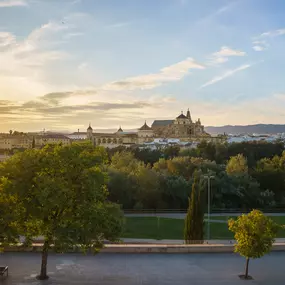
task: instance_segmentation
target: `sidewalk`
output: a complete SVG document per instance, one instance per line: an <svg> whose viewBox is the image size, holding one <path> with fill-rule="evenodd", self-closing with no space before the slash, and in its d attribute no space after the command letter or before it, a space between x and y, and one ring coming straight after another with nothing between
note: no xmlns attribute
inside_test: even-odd
<svg viewBox="0 0 285 285"><path fill-rule="evenodd" d="M180 245L184 244L184 240L169 240L163 239L165 240L146 239L141 239L125 238L120 239L125 243L128 244L156 244L175 245ZM217 245L230 245L235 243L235 240L219 240L214 239L210 240L204 240L204 244ZM275 243L285 243L285 238L277 238L276 240L275 238Z"/></svg>

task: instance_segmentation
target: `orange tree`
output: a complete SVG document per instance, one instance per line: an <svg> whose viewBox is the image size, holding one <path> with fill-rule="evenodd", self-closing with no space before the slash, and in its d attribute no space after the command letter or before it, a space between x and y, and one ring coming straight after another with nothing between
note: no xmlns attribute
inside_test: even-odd
<svg viewBox="0 0 285 285"><path fill-rule="evenodd" d="M259 258L268 253L271 249L278 230L278 226L273 220L266 216L259 210L253 210L248 214L239 216L237 220L230 219L228 222L229 230L234 232L234 236L237 242L235 245L235 251L246 258L245 274L239 277L246 279L252 278L248 274L248 267L250 258L254 259Z"/></svg>

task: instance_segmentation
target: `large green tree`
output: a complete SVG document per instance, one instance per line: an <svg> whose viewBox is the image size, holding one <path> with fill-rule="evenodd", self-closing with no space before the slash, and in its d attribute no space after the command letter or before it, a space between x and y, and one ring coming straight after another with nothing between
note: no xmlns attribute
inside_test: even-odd
<svg viewBox="0 0 285 285"><path fill-rule="evenodd" d="M199 177L197 173L195 173L193 185L192 186L191 199L189 199L189 205L185 219L184 232L184 239L186 244L195 243L203 243L204 229L204 196L202 191Z"/></svg>
<svg viewBox="0 0 285 285"><path fill-rule="evenodd" d="M250 258L254 259L259 258L268 253L271 249L278 230L278 226L268 217L265 216L260 210L254 210L247 215L239 216L237 220L230 219L228 222L229 230L233 232L237 242L235 245L235 251L246 258L245 274L240 276L242 278L247 279L251 277L248 274L248 267Z"/></svg>
<svg viewBox="0 0 285 285"><path fill-rule="evenodd" d="M31 243L36 236L44 236L42 255L41 269L38 279L47 279L47 264L48 252L51 247L61 252L75 245L79 245L82 250L99 250L103 245L104 240L116 240L120 235L122 227L122 213L118 206L107 200L108 193L106 188L107 176L102 165L107 162L107 154L103 148L95 148L90 144L76 144L69 146L47 146L40 150L32 149L15 155L0 166L0 200L2 212L2 225L8 229L8 237L11 241L11 232L16 237L22 234L26 239L26 243ZM11 217L9 210L16 213ZM10 223L5 223L7 217Z"/></svg>
<svg viewBox="0 0 285 285"><path fill-rule="evenodd" d="M241 154L239 154L236 156L231 157L226 166L226 171L228 175L237 175L244 174L248 173L248 167L246 158Z"/></svg>

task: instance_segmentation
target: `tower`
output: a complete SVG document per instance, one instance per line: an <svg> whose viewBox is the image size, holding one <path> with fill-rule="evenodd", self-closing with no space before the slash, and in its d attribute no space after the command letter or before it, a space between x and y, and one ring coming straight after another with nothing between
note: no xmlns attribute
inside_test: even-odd
<svg viewBox="0 0 285 285"><path fill-rule="evenodd" d="M87 138L91 140L92 140L93 134L93 130L90 123L89 122L89 127L87 129Z"/></svg>
<svg viewBox="0 0 285 285"><path fill-rule="evenodd" d="M186 117L192 122L192 121L190 113L189 108L188 108Z"/></svg>

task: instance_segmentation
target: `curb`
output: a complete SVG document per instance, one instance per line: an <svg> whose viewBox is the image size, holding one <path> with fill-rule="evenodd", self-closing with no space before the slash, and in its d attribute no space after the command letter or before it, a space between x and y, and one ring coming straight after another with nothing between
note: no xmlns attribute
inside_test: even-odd
<svg viewBox="0 0 285 285"><path fill-rule="evenodd" d="M102 253L171 253L230 253L234 253L234 245L226 245L216 244L208 245L210 244L198 245L187 245L149 244L109 244L104 246L100 251ZM34 246L24 248L20 246L12 246L4 248L4 252L41 252L42 248L42 245L32 245ZM272 251L285 251L285 243L275 243L272 248ZM76 247L65 252L69 253L81 253L80 248Z"/></svg>

